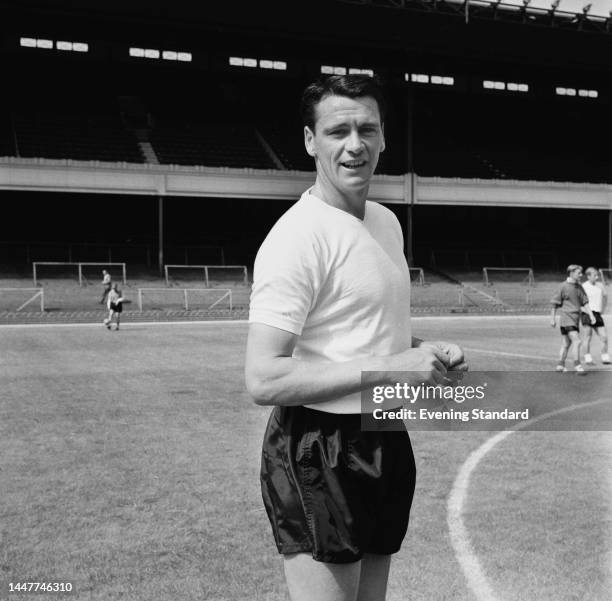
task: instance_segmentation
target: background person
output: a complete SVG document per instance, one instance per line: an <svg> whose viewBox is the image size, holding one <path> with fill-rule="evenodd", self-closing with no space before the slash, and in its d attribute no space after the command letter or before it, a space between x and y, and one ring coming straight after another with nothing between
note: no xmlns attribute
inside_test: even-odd
<svg viewBox="0 0 612 601"><path fill-rule="evenodd" d="M101 283L103 287L102 296L99 304L104 304L109 293L111 289L111 276L107 270L102 270L103 279Z"/></svg>
<svg viewBox="0 0 612 601"><path fill-rule="evenodd" d="M594 365L594 361L590 352L590 347L593 330L597 333L602 343L601 356L602 363L607 364L611 363L608 351L608 341L606 329L602 314L605 309L607 301L607 293L603 284L599 278L599 270L594 267L588 267L585 272L587 279L582 285L588 298L589 305L595 318L593 325L586 314L582 314L582 324L585 334L584 338L585 344L585 352L584 359L587 364Z"/></svg>
<svg viewBox="0 0 612 601"><path fill-rule="evenodd" d="M588 298L580 282L582 275L582 266L575 264L570 264L567 268L568 277L558 290L551 300L552 307L551 322L552 327L556 327L556 313L559 309L560 316L559 323L562 340L562 345L560 351L559 361L556 367L557 372L566 372L565 362L570 348L573 344L574 370L579 374L586 373L580 362L580 350L581 342L579 334L579 322L581 313L586 312L591 323L595 323L595 318L588 304Z"/></svg>
<svg viewBox="0 0 612 601"><path fill-rule="evenodd" d="M247 388L257 404L274 406L263 442L261 476L262 494L278 550L283 556L286 579L292 601L381 601L385 598L391 554L398 551L406 532L415 483L415 461L407 432L362 432L360 391L371 386L395 382L393 371L411 372L412 383L446 383L446 370L465 367L462 350L452 343L427 343L412 337L410 319L410 276L404 255L401 228L394 214L380 204L366 200L372 176L384 145L384 104L379 84L369 76L331 76L306 87L302 100L305 145L316 166L316 183L278 220L264 241L256 258L250 310L245 372Z"/></svg>
<svg viewBox="0 0 612 601"><path fill-rule="evenodd" d="M113 283L109 292L107 303L109 313L108 317L103 321L109 331L112 327L113 316L116 320L115 330L120 330L120 322L122 310L122 304L124 300L118 287L117 283Z"/></svg>

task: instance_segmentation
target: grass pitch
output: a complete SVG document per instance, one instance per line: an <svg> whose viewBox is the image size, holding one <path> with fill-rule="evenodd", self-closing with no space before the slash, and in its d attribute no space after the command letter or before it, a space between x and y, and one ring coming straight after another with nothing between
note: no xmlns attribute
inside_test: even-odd
<svg viewBox="0 0 612 601"><path fill-rule="evenodd" d="M269 410L253 405L245 391L242 377L246 325L154 324L125 324L118 333L99 326L0 328L0 598L54 598L58 595L7 595L7 583L27 580L72 581L77 599L155 601L183 598L222 601L287 599L281 567L260 498L258 479L260 443ZM471 480L464 516L473 547L499 600L533 601L609 601L612 541L611 510L612 478L610 432L586 433L522 432L511 435L484 459ZM417 488L408 536L392 567L388 600L474 600L450 544L446 522L446 502L456 474L469 453L490 437L490 432L413 432L412 437L418 469ZM560 336L547 325L547 317L497 319L414 319L415 336L456 341L467 347L472 369L491 370L550 369L554 364Z"/></svg>

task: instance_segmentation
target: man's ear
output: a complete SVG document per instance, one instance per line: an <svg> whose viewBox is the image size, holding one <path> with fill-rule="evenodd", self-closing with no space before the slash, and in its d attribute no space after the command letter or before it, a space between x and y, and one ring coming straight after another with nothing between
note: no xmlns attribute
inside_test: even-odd
<svg viewBox="0 0 612 601"><path fill-rule="evenodd" d="M381 128L382 134L382 141L381 145L380 152L382 152L385 150L386 146L384 128L384 124Z"/></svg>
<svg viewBox="0 0 612 601"><path fill-rule="evenodd" d="M304 141L306 150L309 155L316 158L316 154L314 140L314 132L308 126L304 126Z"/></svg>

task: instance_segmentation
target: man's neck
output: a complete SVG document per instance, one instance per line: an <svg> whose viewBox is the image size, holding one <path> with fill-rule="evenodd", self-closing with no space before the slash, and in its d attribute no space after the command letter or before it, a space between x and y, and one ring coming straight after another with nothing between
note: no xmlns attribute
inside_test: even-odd
<svg viewBox="0 0 612 601"><path fill-rule="evenodd" d="M315 183L311 190L311 194L315 196L331 206L335 207L348 213L363 221L365 214L365 205L368 191L367 187L356 191L352 194L343 193L332 186L327 186L317 178Z"/></svg>

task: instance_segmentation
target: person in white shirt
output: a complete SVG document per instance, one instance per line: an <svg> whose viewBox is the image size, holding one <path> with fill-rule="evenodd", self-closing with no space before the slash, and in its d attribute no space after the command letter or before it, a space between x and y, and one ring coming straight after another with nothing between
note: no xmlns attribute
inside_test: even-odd
<svg viewBox="0 0 612 601"><path fill-rule="evenodd" d="M590 347L593 329L597 334L602 342L601 357L602 364L611 364L610 356L608 352L608 341L606 329L602 314L606 307L607 297L607 293L603 284L599 279L599 270L594 267L588 267L585 272L588 280L582 284L589 300L589 305L592 310L595 317L595 323L591 324L590 320L583 319L582 324L585 334L585 363L592 365L594 364L593 358L590 352Z"/></svg>
<svg viewBox="0 0 612 601"><path fill-rule="evenodd" d="M379 84L373 77L352 75L326 77L307 87L302 98L305 146L316 165L316 182L276 223L261 246L256 259L250 309L245 374L247 389L257 404L274 406L264 437L261 473L262 494L278 550L282 555L291 601L381 601L385 598L391 554L398 551L405 536L415 484L415 463L407 431L371 432L361 430L360 390L395 382L394 372L405 372L413 385L447 383L447 370L466 370L463 353L457 345L443 342L424 342L412 336L410 317L410 275L404 256L401 227L391 211L367 199L370 181L384 145L384 102Z"/></svg>

